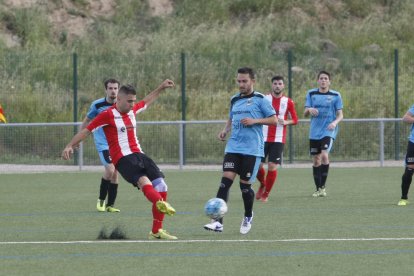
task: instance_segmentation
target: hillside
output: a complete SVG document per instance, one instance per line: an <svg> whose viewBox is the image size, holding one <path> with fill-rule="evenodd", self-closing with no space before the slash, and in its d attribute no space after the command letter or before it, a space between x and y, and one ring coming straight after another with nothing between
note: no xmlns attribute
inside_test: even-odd
<svg viewBox="0 0 414 276"><path fill-rule="evenodd" d="M410 19L414 9L413 1L404 0L400 1L378 0L361 1L357 0L324 0L320 1L300 0L263 0L251 1L245 0L221 1L158 0L3 0L0 6L0 43L3 49L72 49L94 44L98 41L107 43L112 47L111 41L122 39L129 40L124 50L144 51L153 46L157 48L162 42L163 37L169 38L172 44L181 48L202 51L211 46L207 43L198 43L202 37L211 40L223 40L225 44L215 44L218 52L220 45L226 50L226 38L236 39L237 35L247 31L258 33L260 38L263 32L274 30L269 25L279 26L274 36L268 36L273 40L266 43L267 49L278 51L293 48L299 50L316 45L320 50L333 48L358 49L369 47L377 49L392 49L398 47L411 47L414 35L409 31Z"/></svg>

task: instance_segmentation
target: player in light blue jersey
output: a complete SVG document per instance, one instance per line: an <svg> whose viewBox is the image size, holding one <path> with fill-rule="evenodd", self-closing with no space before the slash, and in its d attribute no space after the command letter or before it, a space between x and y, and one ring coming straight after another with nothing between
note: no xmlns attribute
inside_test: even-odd
<svg viewBox="0 0 414 276"><path fill-rule="evenodd" d="M109 147L102 127L93 132L95 145L101 162L105 170L103 177L101 179L99 196L96 207L99 212L119 212L120 210L114 207L115 201L117 196L118 180L118 175L114 165L109 154ZM91 105L88 112L80 128L83 129L99 114L114 104L118 93L120 82L115 79L109 79L104 82L106 97L95 100ZM108 197L107 201L105 204L106 197Z"/></svg>
<svg viewBox="0 0 414 276"><path fill-rule="evenodd" d="M317 197L324 197L327 195L325 187L329 169L329 154L338 131L338 124L343 118L343 105L341 96L339 92L330 89L330 74L325 71L320 71L318 75L318 80L319 88L312 89L307 92L304 116L311 116L309 135L310 143L310 153L313 158L313 174L316 190L312 196Z"/></svg>
<svg viewBox="0 0 414 276"><path fill-rule="evenodd" d="M407 149L405 160L405 169L404 173L402 177L401 191L402 193L401 198L398 203L398 206L404 206L408 205L408 194L410 186L412 181L412 177L414 172L414 105L410 107L410 108L402 118L403 122L411 124L411 128Z"/></svg>
<svg viewBox="0 0 414 276"><path fill-rule="evenodd" d="M277 123L276 113L270 102L265 99L264 95L258 92L254 91L255 78L253 69L246 67L238 68L237 81L239 88L239 92L231 98L229 118L223 130L218 134L218 138L223 141L231 130L231 134L226 145L223 166L223 173L220 185L216 196L228 202L229 190L237 174L240 176L240 187L244 204L244 217L241 224L240 231L241 234L247 234L251 229L253 214L254 191L250 186L254 183L261 159L264 155L264 142L262 125L273 125ZM223 219L218 220L213 220L204 226L207 231L223 232Z"/></svg>

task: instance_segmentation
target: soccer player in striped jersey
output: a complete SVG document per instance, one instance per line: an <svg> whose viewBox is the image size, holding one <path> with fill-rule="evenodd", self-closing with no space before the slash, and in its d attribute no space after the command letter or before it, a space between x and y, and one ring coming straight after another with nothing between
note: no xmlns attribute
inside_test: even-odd
<svg viewBox="0 0 414 276"><path fill-rule="evenodd" d="M167 88L171 88L175 86L173 81L167 79L157 88L146 96L140 101L136 103L136 91L134 87L130 85L122 85L118 92L116 104L112 106L98 115L85 128L75 135L62 152L62 157L67 160L73 153L73 147L85 139L95 130L102 127L106 136L109 147L109 152L116 169L125 180L142 191L144 195L152 204L152 210L153 220L152 229L149 235L149 239L178 239L163 229L164 214L172 215L175 214L175 210L170 204L166 202L167 196L167 186L163 174L154 161L143 153L136 134L136 114L143 111L154 101L159 97L160 93Z"/></svg>
<svg viewBox="0 0 414 276"><path fill-rule="evenodd" d="M412 181L412 177L414 172L414 105L410 107L410 108L402 118L403 122L411 124L411 128L407 149L405 160L405 165L406 165L404 173L402 177L401 190L401 198L398 202L397 206L405 206L409 204L408 198L408 194L410 186Z"/></svg>
<svg viewBox="0 0 414 276"><path fill-rule="evenodd" d="M298 121L295 105L292 99L284 95L283 91L285 86L284 83L284 78L281 76L274 76L271 81L272 83L272 89L270 93L265 96L265 99L269 101L275 110L278 121L276 125L263 125L263 131L265 144L264 151L265 156L263 158L257 175L260 185L256 194L256 199L267 203L269 194L277 178L277 166L281 164L284 147L286 141L287 125L296 125ZM266 160L266 156L268 159L268 169L267 174L263 164Z"/></svg>
<svg viewBox="0 0 414 276"><path fill-rule="evenodd" d="M328 176L329 166L329 153L332 147L333 142L337 135L339 122L343 119L343 105L341 95L338 91L330 89L331 80L329 72L323 71L319 71L317 80L319 87L311 90L307 91L304 115L311 116L309 133L310 145L310 151L313 161L313 175L316 191L311 195L314 197L323 197L327 196L326 189L326 181Z"/></svg>
<svg viewBox="0 0 414 276"><path fill-rule="evenodd" d="M95 145L101 162L104 167L104 174L101 180L97 205L97 210L101 212L120 212L120 210L114 207L115 201L117 196L118 182L118 175L114 165L109 154L109 147L103 129L99 128L93 133ZM84 129L96 116L113 105L115 103L119 88L120 82L115 79L107 79L104 83L106 95L105 97L93 101L86 116L83 121L80 130ZM105 202L107 195L108 199L106 203Z"/></svg>
<svg viewBox="0 0 414 276"><path fill-rule="evenodd" d="M264 95L254 90L255 76L253 69L246 67L238 68L237 81L239 88L239 92L231 98L229 117L225 126L222 131L217 136L222 142L230 131L231 133L225 148L225 154L223 164L223 172L221 182L216 197L228 201L229 191L237 174L240 176L240 188L244 205L244 216L240 228L240 234L246 234L251 230L253 215L254 192L251 186L254 183L261 160L264 155L264 146L262 125L267 124L276 124L277 120L275 115L275 111L269 102L264 97ZM204 225L204 229L217 232L223 232L223 222L221 218L220 220L213 220L209 223Z"/></svg>

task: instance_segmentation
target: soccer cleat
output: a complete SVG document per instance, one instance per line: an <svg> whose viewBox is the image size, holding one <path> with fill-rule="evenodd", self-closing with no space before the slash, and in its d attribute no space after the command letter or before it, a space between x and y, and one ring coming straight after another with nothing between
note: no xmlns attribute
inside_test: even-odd
<svg viewBox="0 0 414 276"><path fill-rule="evenodd" d="M261 199L262 196L264 192L265 188L265 186L261 183L259 188L256 194L256 198L257 200Z"/></svg>
<svg viewBox="0 0 414 276"><path fill-rule="evenodd" d="M396 204L399 206L405 206L409 204L408 200L406 199L402 199Z"/></svg>
<svg viewBox="0 0 414 276"><path fill-rule="evenodd" d="M149 239L161 239L170 240L174 240L178 239L177 237L170 234L165 230L161 229L159 229L158 233L152 233L152 230L149 234Z"/></svg>
<svg viewBox="0 0 414 276"><path fill-rule="evenodd" d="M250 230L252 225L253 215L252 213L252 217L244 217L244 218L241 224L240 231L241 234L247 234Z"/></svg>
<svg viewBox="0 0 414 276"><path fill-rule="evenodd" d="M319 189L315 191L312 195L312 197L319 197L320 194Z"/></svg>
<svg viewBox="0 0 414 276"><path fill-rule="evenodd" d="M156 207L159 212L172 216L176 213L176 211L168 202L161 200L160 200L156 202Z"/></svg>
<svg viewBox="0 0 414 276"><path fill-rule="evenodd" d="M97 202L97 203L96 207L99 212L105 212L106 210L105 201L103 200L98 199Z"/></svg>
<svg viewBox="0 0 414 276"><path fill-rule="evenodd" d="M211 222L205 225L204 224L204 229L207 230L217 232L222 232L223 230L223 223L222 225L219 221L213 220Z"/></svg>
<svg viewBox="0 0 414 276"><path fill-rule="evenodd" d="M112 206L107 206L106 209L106 211L111 213L120 212L120 209L115 208Z"/></svg>
<svg viewBox="0 0 414 276"><path fill-rule="evenodd" d="M327 196L326 189L324 188L320 188L319 191L319 197L326 197Z"/></svg>
<svg viewBox="0 0 414 276"><path fill-rule="evenodd" d="M260 201L265 203L268 202L268 196L264 196L264 194L260 199Z"/></svg>

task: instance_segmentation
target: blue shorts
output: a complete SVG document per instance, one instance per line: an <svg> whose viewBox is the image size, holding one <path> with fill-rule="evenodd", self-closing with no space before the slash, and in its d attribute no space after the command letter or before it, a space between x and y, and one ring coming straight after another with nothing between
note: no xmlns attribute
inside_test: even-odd
<svg viewBox="0 0 414 276"><path fill-rule="evenodd" d="M112 160L109 154L109 150L102 150L104 151L99 151L98 153L100 160L102 164L102 165L106 167L107 165L112 164Z"/></svg>

